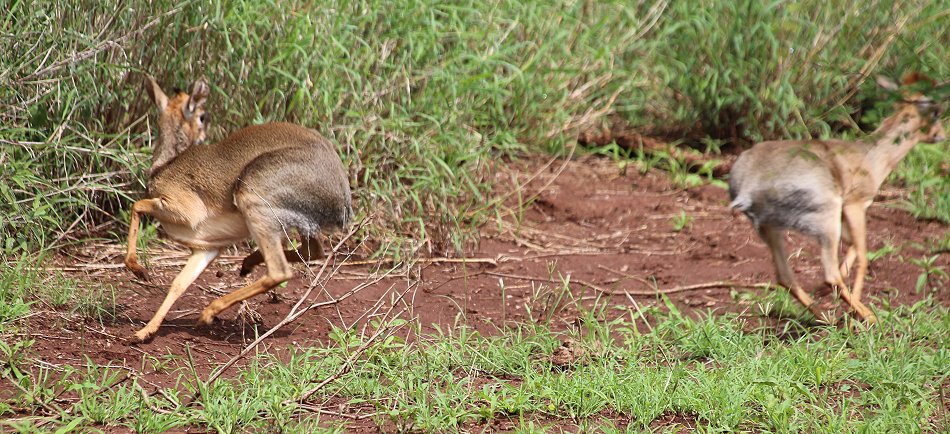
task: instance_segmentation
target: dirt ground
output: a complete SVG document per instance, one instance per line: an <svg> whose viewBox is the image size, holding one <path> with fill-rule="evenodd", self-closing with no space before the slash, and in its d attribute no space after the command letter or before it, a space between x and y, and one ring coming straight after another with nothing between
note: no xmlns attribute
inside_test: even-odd
<svg viewBox="0 0 950 434"><path fill-rule="evenodd" d="M526 159L514 176L518 184L526 184L522 196L538 195L522 215L509 215L485 225L478 250L469 263L421 261L410 269L402 269L337 304L312 310L267 338L263 346L279 354L284 348L328 342L331 327L349 327L387 311L394 302L404 318L416 318L425 331L465 324L491 334L503 323L539 321L550 315L553 327L567 328L576 323L578 309L566 301L579 300L589 306L663 306L654 290L725 281L735 282L738 286L711 285L667 294L678 307L694 314L736 312L762 316L753 303L734 297L735 292L765 292L759 285L773 280L771 259L746 218L727 209L728 192L714 185L679 190L662 172L652 171L642 174L632 167L623 172L610 160L592 157L553 161L539 157ZM220 293L238 289L263 273L263 266L244 279L237 272L246 249L231 249L210 267L172 309L153 342L132 347L123 341L151 317L185 258L185 250L172 250L152 241L148 263L153 279L148 283L137 281L122 265L123 244L81 249L71 253L63 270L91 285L114 284L121 309L117 320L102 326L92 321L74 322L47 310L28 319L37 356L55 364L84 365L87 357L98 364L122 365L141 370L144 356L185 355L186 345L205 374L230 359L254 338L253 326L235 309L224 312L213 326L194 328L199 311ZM912 303L927 296L913 291L920 268L907 260L923 256L928 239L941 239L949 228L937 222L918 221L886 200L873 204L869 216L870 250L877 250L890 243L901 250L872 262L864 297L869 306ZM276 298L264 295L251 299L244 311L256 311L259 333L281 321L306 289L321 264L295 264L298 277L276 292ZM817 287L822 279L816 244L795 234L789 237L793 268L807 289ZM313 298L318 301L340 296L375 274L376 265L343 265ZM176 376L146 371L142 376L154 386L174 386ZM498 172L499 193L515 190L512 172ZM692 220L680 231L674 230L673 219L683 213ZM561 279L572 281L570 295L557 291ZM950 291L938 291L939 303L950 306ZM950 267L950 255L944 254L937 261L939 266ZM884 190L883 197L899 196L899 192ZM830 305L838 304L828 294L822 301Z"/></svg>

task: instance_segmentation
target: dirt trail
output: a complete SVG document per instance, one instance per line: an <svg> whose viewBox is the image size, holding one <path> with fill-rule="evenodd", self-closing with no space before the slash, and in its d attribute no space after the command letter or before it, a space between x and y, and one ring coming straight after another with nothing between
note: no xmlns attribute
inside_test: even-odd
<svg viewBox="0 0 950 434"><path fill-rule="evenodd" d="M347 327L385 311L397 291L409 290L400 306L409 309L405 315L418 318L424 330L464 323L490 334L502 323L538 320L551 314L553 327L569 327L576 323L578 311L568 300L580 300L588 305L631 306L633 299L640 308L660 304L651 282L661 289L726 280L754 285L772 280L771 258L746 219L727 210L728 192L713 186L677 190L663 172L641 174L632 168L623 173L609 160L589 157L546 165L541 157L524 161L517 176L523 181L540 169L540 174L526 186L526 196L539 191L537 199L517 220L509 215L500 227L495 221L486 225L474 263L427 263L407 274L402 270L335 306L313 310L267 339L264 346L279 354L289 346L327 343L332 326ZM145 356L183 355L188 346L204 374L229 359L254 337L253 326L236 319L237 310L226 311L214 326L194 329L198 312L221 291L231 291L260 276L261 266L245 279L237 275L242 251L233 251L211 266L178 302L152 343L127 347L120 337L128 336L148 320L165 295L165 290L185 257L184 251L165 251L153 245L151 255L152 286L132 282L131 274L121 268L121 245L98 249L95 257L72 256L69 270L81 269L86 261L116 264L113 269L90 267L88 272L69 271L92 285L113 284L122 309L118 321L105 325L71 322L52 312L42 312L28 319L38 356L52 363L82 365L88 357L96 363L120 364L139 369ZM866 296L871 306L912 303L925 297L912 289L921 270L906 259L922 257L927 239L941 239L949 228L938 223L915 220L910 214L886 204L876 203L869 212L870 249L874 251L889 243L901 250L872 262ZM711 287L668 294L675 305L690 312L748 311L750 315L759 315L752 302L735 300L735 292L764 292L756 287ZM260 333L281 321L307 287L307 267L297 264L298 278L276 291L278 297L258 296L248 306L258 314ZM821 279L817 245L798 236L790 236L793 268L807 288L818 285ZM365 279L372 266L343 266L320 297L340 296ZM173 386L176 377L146 368L145 378L156 385ZM683 213L691 220L681 231L674 230L673 220ZM510 189L511 173L498 173L498 184ZM570 295L563 292L557 281L572 280ZM950 306L949 291L939 291L938 301ZM936 265L950 267L950 255L943 254ZM316 271L320 265L309 265L309 271Z"/></svg>

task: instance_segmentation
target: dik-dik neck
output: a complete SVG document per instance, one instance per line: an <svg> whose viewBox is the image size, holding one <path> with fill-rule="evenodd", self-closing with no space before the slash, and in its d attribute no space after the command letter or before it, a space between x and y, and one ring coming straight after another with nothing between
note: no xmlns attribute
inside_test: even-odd
<svg viewBox="0 0 950 434"><path fill-rule="evenodd" d="M184 133L179 129L171 129L159 127L159 139L153 150L152 163L148 171L148 177L151 179L170 164L183 152L192 145L188 141Z"/></svg>
<svg viewBox="0 0 950 434"><path fill-rule="evenodd" d="M865 165L879 186L896 166L920 141L920 131L924 126L920 114L912 113L908 110L903 110L883 120L881 125L869 138L871 147L866 158Z"/></svg>

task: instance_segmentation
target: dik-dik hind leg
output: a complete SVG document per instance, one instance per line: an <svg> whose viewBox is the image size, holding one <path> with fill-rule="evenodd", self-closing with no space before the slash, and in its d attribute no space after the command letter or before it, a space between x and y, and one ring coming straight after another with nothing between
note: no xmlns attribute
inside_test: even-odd
<svg viewBox="0 0 950 434"><path fill-rule="evenodd" d="M868 269L866 219L866 206L863 204L851 204L844 207L843 212L851 237L851 242L852 246L849 250L845 262L849 267L854 261L854 257L852 257L852 250L857 260L857 267L853 283L851 295L857 300L860 301L862 295L864 282ZM847 260L850 256L850 262Z"/></svg>
<svg viewBox="0 0 950 434"><path fill-rule="evenodd" d="M136 276L143 280L149 280L148 271L138 263L136 246L138 234L140 230L140 222L142 214L152 214L160 209L160 199L143 199L135 202L132 207L130 220L129 231L127 239L127 251L124 263Z"/></svg>
<svg viewBox="0 0 950 434"><path fill-rule="evenodd" d="M758 228L760 236L770 249L773 258L773 262L779 283L787 288L794 297L803 305L811 311L816 318L822 318L822 313L809 294L805 292L797 282L788 264L782 238L782 231L774 227L764 225Z"/></svg>
<svg viewBox="0 0 950 434"><path fill-rule="evenodd" d="M290 279L294 275L282 249L282 232L277 228L270 226L276 226L276 222L258 218L248 218L248 227L257 244L267 266L267 274L249 285L245 287L212 301L202 312L198 321L199 325L210 324L216 315L236 303L265 292Z"/></svg>
<svg viewBox="0 0 950 434"><path fill-rule="evenodd" d="M301 245L295 250L284 250L285 259L289 262L306 262L315 259L323 259L325 256L320 241L315 237L301 237L300 241ZM242 262L240 273L242 277L250 273L258 265L264 262L264 257L259 248L246 257Z"/></svg>
<svg viewBox="0 0 950 434"><path fill-rule="evenodd" d="M179 274L175 277L163 302L150 321L140 330L134 336L134 341L141 342L145 342L152 338L170 309L175 302L198 276L218 255L218 250L193 250L191 255L188 259L185 266Z"/></svg>

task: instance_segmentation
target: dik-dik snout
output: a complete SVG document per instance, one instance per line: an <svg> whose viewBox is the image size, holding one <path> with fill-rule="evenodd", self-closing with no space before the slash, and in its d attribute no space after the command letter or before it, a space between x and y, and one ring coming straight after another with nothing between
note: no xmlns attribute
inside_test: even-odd
<svg viewBox="0 0 950 434"><path fill-rule="evenodd" d="M784 230L791 229L813 236L821 246L821 258L825 283L837 288L841 297L854 309L858 316L871 322L875 320L873 313L860 300L868 265L866 212L883 182L904 156L919 142L935 142L944 140L946 134L939 118L941 111L939 104L918 91L922 87L932 87L932 81L916 73L905 77L902 87L884 77L877 80L880 87L899 94L893 114L884 119L878 129L861 141L817 140L761 142L743 153L733 166L730 177L731 206L747 215L770 250L778 281L817 316L823 315L796 280L788 264L782 238ZM851 290L843 281L856 259L858 265ZM843 263L838 263L839 244L842 239L850 244Z"/></svg>
<svg viewBox="0 0 950 434"><path fill-rule="evenodd" d="M221 248L252 238L259 248L242 263L242 276L263 261L267 267L267 274L247 286L215 300L203 310L198 320L200 324L209 324L218 313L238 302L267 291L292 277L291 261L305 261L323 256L319 232L344 228L353 217L348 176L334 145L314 130L288 123L273 123L252 126L236 131L220 142L205 145L206 115L203 107L211 90L204 80L197 81L190 93L177 92L169 98L153 78L147 77L146 91L158 110L158 139L155 144L152 165L148 173L148 198L133 203L125 264L141 279L148 275L136 258L136 243L141 215L149 215L160 221L168 236L191 249L192 253L182 271L173 281L165 299L150 321L133 336L134 341L147 341L153 337L171 306L216 257ZM297 250L283 250L284 233L297 232L303 245Z"/></svg>

